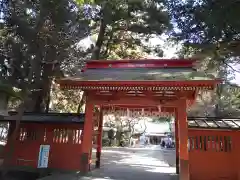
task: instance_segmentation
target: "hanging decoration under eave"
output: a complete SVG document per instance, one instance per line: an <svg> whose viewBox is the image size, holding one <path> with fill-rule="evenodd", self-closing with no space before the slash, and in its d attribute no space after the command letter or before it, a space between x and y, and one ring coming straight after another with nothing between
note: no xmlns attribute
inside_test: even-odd
<svg viewBox="0 0 240 180"><path fill-rule="evenodd" d="M124 108L122 109L115 110L113 109L104 109L103 111L103 115L105 116L111 114L112 114L117 117L122 117L124 116L132 118L141 117L169 117L174 115L173 113L169 112L162 112L158 110L154 110L142 109L128 109Z"/></svg>

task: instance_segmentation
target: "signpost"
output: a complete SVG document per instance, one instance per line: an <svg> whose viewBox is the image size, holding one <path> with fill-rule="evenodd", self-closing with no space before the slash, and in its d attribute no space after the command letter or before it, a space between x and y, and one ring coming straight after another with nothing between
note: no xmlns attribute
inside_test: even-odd
<svg viewBox="0 0 240 180"><path fill-rule="evenodd" d="M46 168L48 167L48 163L49 155L50 145L40 145L40 148L38 162L38 168Z"/></svg>

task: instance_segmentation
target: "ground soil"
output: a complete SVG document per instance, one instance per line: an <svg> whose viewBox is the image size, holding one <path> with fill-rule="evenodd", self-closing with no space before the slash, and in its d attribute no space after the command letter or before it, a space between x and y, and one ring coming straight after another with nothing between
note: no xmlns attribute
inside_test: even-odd
<svg viewBox="0 0 240 180"><path fill-rule="evenodd" d="M39 178L39 173L28 172L20 171L11 171L7 173L4 178L0 177L1 179L2 180L35 180Z"/></svg>

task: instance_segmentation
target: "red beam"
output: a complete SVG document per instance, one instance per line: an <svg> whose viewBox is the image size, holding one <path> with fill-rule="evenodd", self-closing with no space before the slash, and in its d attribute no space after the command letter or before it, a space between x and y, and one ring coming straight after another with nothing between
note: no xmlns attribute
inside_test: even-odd
<svg viewBox="0 0 240 180"><path fill-rule="evenodd" d="M87 62L86 67L83 69L87 69L106 68L160 68L158 67L167 68L193 68L196 61L197 60L191 59L140 59L136 60L94 60Z"/></svg>
<svg viewBox="0 0 240 180"><path fill-rule="evenodd" d="M159 105L163 106L165 105L173 107L176 105L174 103L172 106L172 102L176 102L181 97L186 99L189 103L189 107L194 103L195 93L191 93L179 92L178 96L150 96L152 95L146 96L126 96L125 92L120 90L117 94L114 90L114 95L100 95L96 94L96 91L88 91L88 94L90 98L94 101L96 105L101 105L105 106L112 105L120 107L131 108L139 107L140 108L150 108L154 109L158 108ZM151 104L151 102L153 103L155 104Z"/></svg>
<svg viewBox="0 0 240 180"><path fill-rule="evenodd" d="M103 107L103 108L108 110L108 109L112 110L111 109L117 110L128 109L132 110L130 109L141 109L153 111L157 111L159 110L158 107L154 106L150 106L152 105L146 107L146 104L145 106L143 105L117 105L113 107L111 106L106 105L104 106ZM175 112L175 108L173 107L164 107L160 106L161 110L161 112L167 112L171 113Z"/></svg>
<svg viewBox="0 0 240 180"><path fill-rule="evenodd" d="M100 168L101 160L102 143L103 125L103 111L101 107L99 117L98 131L97 140L97 146L96 159L97 157L96 164L96 168Z"/></svg>
<svg viewBox="0 0 240 180"><path fill-rule="evenodd" d="M101 87L126 87L183 87L181 86L188 87L195 87L212 86L212 88L214 88L216 84L220 83L222 81L220 80L195 80L175 81L85 81L70 79L66 78L59 81L61 87L68 86L78 87L79 86L87 86L96 87L100 86Z"/></svg>
<svg viewBox="0 0 240 180"><path fill-rule="evenodd" d="M119 98L117 99L124 98L146 98L155 99L155 98L163 100L179 99L180 97L184 97L188 100L194 100L195 96L194 97L195 93L191 91L189 92L184 92L186 91L180 92L174 92L177 94L172 94L171 96L165 95L164 94L158 95L152 91L142 91L142 94L136 94L136 95L133 93L130 94L126 92L128 91L117 91L119 92L113 91L111 94L111 91L105 94L99 93L99 91L91 91L91 94L93 94L97 96L105 97L105 99L114 99Z"/></svg>
<svg viewBox="0 0 240 180"><path fill-rule="evenodd" d="M103 106L108 105L125 105L132 106L145 105L145 107L152 106L156 106L156 107L160 105L169 106L175 106L177 99L170 99L163 98L165 99L154 98L154 99L143 97L120 97L116 97L97 96L93 94L94 95L89 95L89 99L91 99L95 105L99 105Z"/></svg>
<svg viewBox="0 0 240 180"><path fill-rule="evenodd" d="M113 97L117 96L126 97L132 98L130 97L139 97L156 98L161 98L165 97L168 98L172 97L170 98L178 97L177 95L179 94L173 94L165 95L162 93L156 93L153 91L141 91L140 93L136 93L132 92L131 93L127 91L113 91L105 92L95 91L91 91L94 92L93 94L101 96L109 97L109 96ZM187 97L189 96L188 94Z"/></svg>

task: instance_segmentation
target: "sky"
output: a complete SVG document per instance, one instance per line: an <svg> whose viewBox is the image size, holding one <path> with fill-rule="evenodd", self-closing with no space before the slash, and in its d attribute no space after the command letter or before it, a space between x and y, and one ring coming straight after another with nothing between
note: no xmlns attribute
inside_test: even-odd
<svg viewBox="0 0 240 180"><path fill-rule="evenodd" d="M236 83L236 84L240 85L240 73L239 72L235 72L235 78L232 82ZM238 65L234 67L235 69L239 71L240 69L240 65Z"/></svg>
<svg viewBox="0 0 240 180"><path fill-rule="evenodd" d="M162 46L164 52L163 57L164 58L174 58L172 57L176 56L176 54L178 50L181 46L182 45L178 45L170 46L172 45L168 44L167 39L168 38L164 36L160 38L154 38L150 39L149 44L153 46L160 45Z"/></svg>

